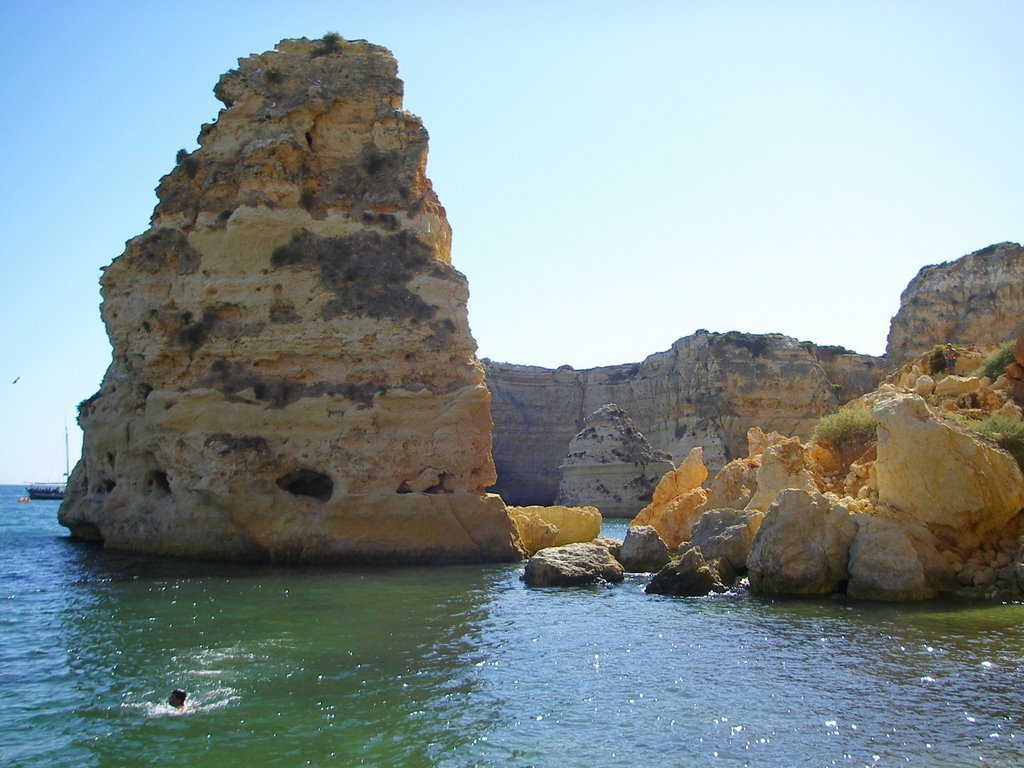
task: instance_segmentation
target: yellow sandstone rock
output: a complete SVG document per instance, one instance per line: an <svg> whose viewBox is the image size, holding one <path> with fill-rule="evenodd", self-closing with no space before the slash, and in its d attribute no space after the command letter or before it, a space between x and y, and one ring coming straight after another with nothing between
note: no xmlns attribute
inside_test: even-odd
<svg viewBox="0 0 1024 768"><path fill-rule="evenodd" d="M878 458L874 465L880 503L899 509L909 519L924 523L937 535L956 548L969 551L990 535L1000 530L1024 508L1024 477L1014 458L967 430L956 428L932 415L924 401L915 395L901 395L880 401L871 412L878 420Z"/></svg>
<svg viewBox="0 0 1024 768"><path fill-rule="evenodd" d="M648 525L655 529L671 550L675 549L683 542L689 539L692 526L706 507L708 490L700 487L708 474L702 460L701 447L694 447L678 468L665 474L656 488L651 502L631 522L632 526Z"/></svg>
<svg viewBox="0 0 1024 768"><path fill-rule="evenodd" d="M602 522L602 514L592 506L572 507L554 505L556 506L542 506L508 507L508 511L516 524L523 547L530 556L542 549L572 543L593 541L599 535Z"/></svg>

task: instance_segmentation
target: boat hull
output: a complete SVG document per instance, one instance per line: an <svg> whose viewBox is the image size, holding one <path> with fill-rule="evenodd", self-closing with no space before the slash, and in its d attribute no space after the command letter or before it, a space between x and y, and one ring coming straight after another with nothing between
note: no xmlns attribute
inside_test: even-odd
<svg viewBox="0 0 1024 768"><path fill-rule="evenodd" d="M65 491L65 486L55 484L53 485L33 485L27 486L27 491L29 499L34 500L63 500Z"/></svg>

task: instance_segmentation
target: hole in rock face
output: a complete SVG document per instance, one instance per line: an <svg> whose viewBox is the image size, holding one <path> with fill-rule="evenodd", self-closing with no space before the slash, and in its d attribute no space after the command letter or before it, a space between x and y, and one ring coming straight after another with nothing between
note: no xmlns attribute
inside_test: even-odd
<svg viewBox="0 0 1024 768"><path fill-rule="evenodd" d="M147 486L147 490L158 493L169 494L171 490L167 473L159 470L154 470L149 473L146 480Z"/></svg>
<svg viewBox="0 0 1024 768"><path fill-rule="evenodd" d="M299 469L280 477L276 482L278 486L289 493L299 496L307 496L324 502L329 500L333 492L333 480L328 476L322 473L307 469Z"/></svg>

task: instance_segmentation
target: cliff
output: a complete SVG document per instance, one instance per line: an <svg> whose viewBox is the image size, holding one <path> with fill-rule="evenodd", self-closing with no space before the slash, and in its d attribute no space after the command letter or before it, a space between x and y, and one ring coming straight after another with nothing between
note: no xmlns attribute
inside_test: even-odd
<svg viewBox="0 0 1024 768"><path fill-rule="evenodd" d="M1017 337L1024 327L1024 248L1015 243L1001 243L976 251L952 262L923 267L901 295L900 308L891 323L887 346L887 355L893 365L902 365L934 345L948 342L978 345L998 344Z"/></svg>
<svg viewBox="0 0 1024 768"><path fill-rule="evenodd" d="M195 153L180 152L175 170L161 180L150 229L127 245L102 276L102 313L114 355L99 392L80 405L84 455L72 474L59 520L76 535L104 541L107 546L180 556L288 561L474 561L518 558L516 531L501 499L484 492L494 481L487 391L468 326L466 278L449 264L450 228L425 172L428 135L417 117L403 110L396 61L385 48L329 35L320 41L286 40L268 53L250 56L221 78L214 92L225 105L214 123L202 127Z"/></svg>
<svg viewBox="0 0 1024 768"><path fill-rule="evenodd" d="M840 403L875 388L883 372L884 359L854 354L835 348L820 348L785 336L699 332L638 363L578 370L565 366L556 370L484 361L494 427L493 453L498 475L496 490L509 504L550 504L557 494L560 478L559 468L573 438L583 429L585 417L609 402L619 405L656 450L668 452L677 462L701 445L705 462L712 473L737 456L745 455L747 429L756 425L772 431L808 438L817 418Z"/></svg>

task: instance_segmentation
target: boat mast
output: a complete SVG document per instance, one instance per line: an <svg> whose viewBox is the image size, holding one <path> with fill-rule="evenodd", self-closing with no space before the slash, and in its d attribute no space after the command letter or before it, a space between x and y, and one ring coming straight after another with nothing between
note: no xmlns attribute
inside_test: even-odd
<svg viewBox="0 0 1024 768"><path fill-rule="evenodd" d="M66 465L64 474L65 482L69 479L69 457L68 436L68 432L67 423L65 417L65 465Z"/></svg>

